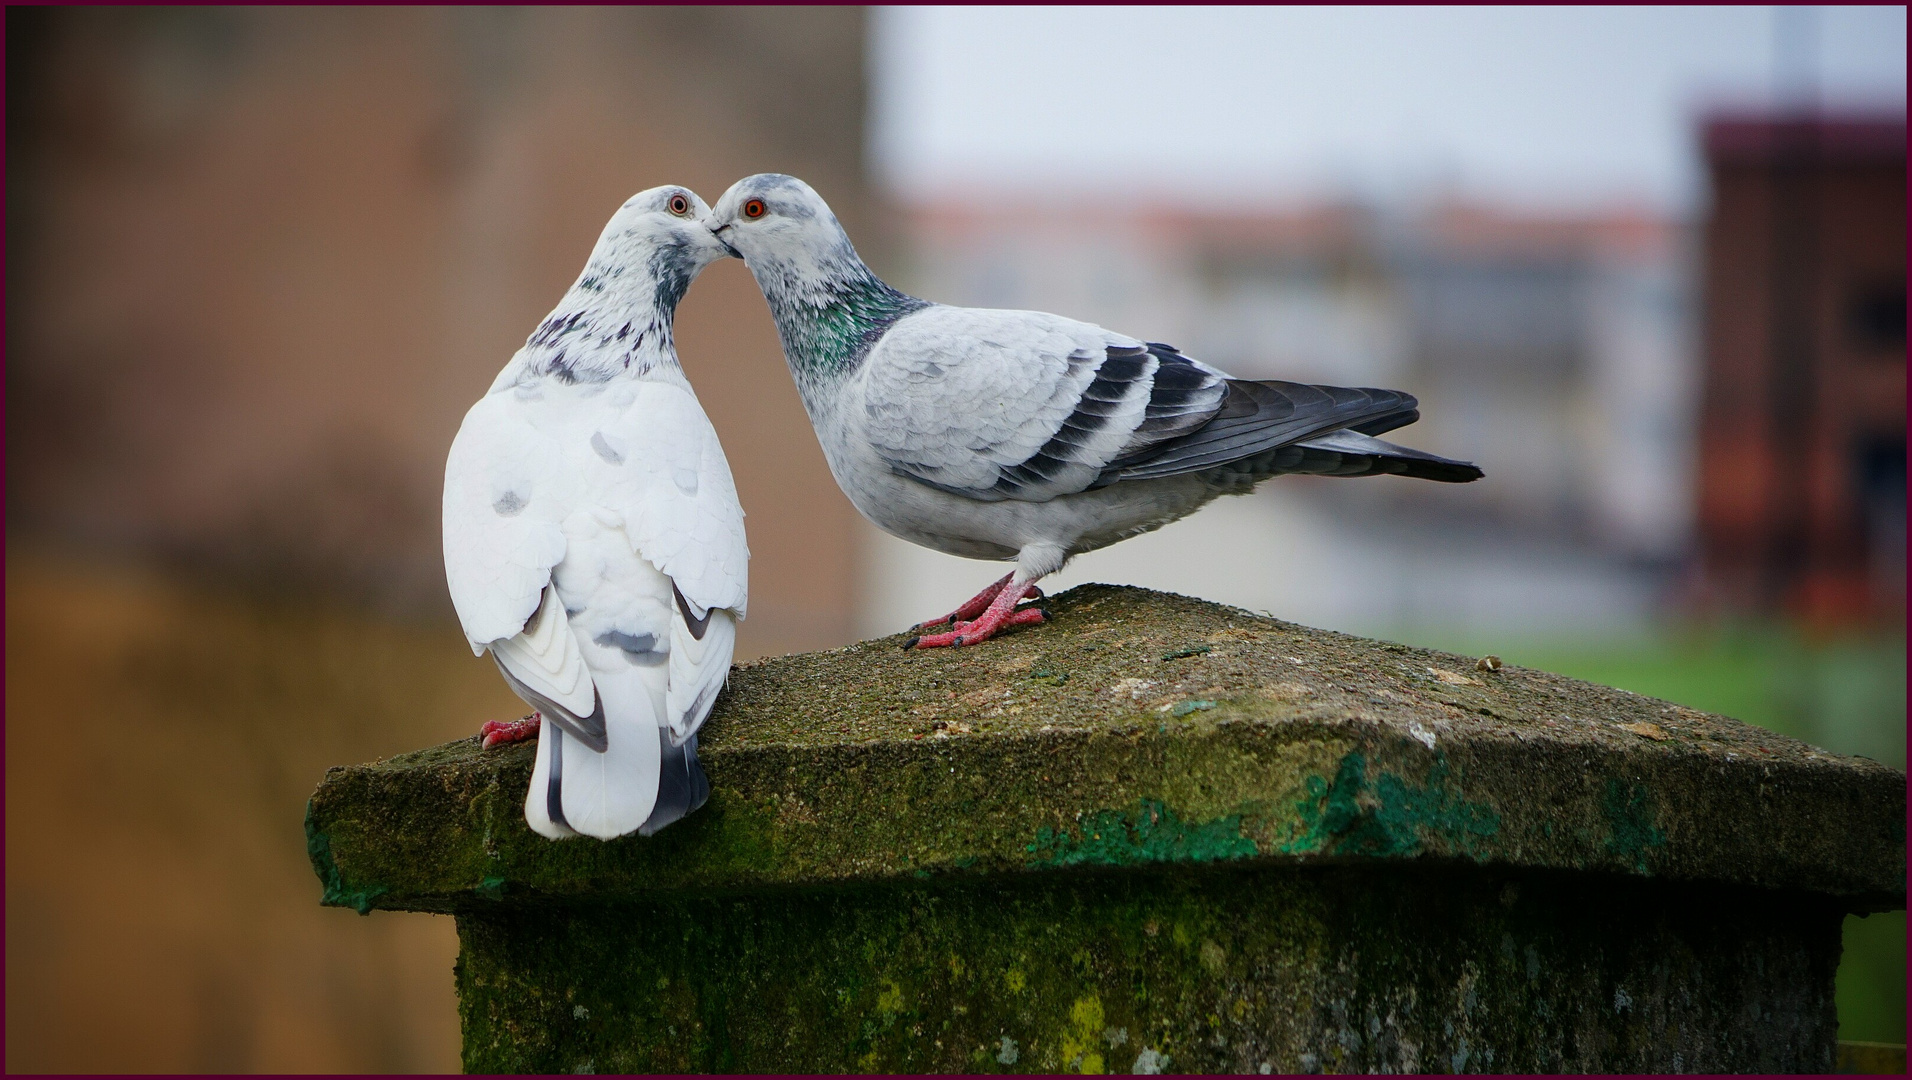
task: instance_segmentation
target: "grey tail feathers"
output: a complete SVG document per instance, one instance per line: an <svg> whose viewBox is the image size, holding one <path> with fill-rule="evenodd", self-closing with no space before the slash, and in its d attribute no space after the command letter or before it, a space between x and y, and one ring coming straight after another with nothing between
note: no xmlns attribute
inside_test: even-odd
<svg viewBox="0 0 1912 1080"><path fill-rule="evenodd" d="M1451 459L1374 438L1372 430L1344 429L1295 444L1306 451L1309 464L1315 468L1301 470L1348 476L1389 474L1449 483L1465 483L1483 478L1484 472L1473 463Z"/></svg>
<svg viewBox="0 0 1912 1080"><path fill-rule="evenodd" d="M652 813L638 830L640 835L650 836L704 805L709 796L709 784L696 756L697 738L695 732L680 746L672 746L665 730L660 728L657 734L662 744L662 755L658 794Z"/></svg>
<svg viewBox="0 0 1912 1080"><path fill-rule="evenodd" d="M1350 429L1343 429L1233 461L1204 473L1213 480L1226 484L1251 484L1276 475L1299 474L1345 477L1395 475L1448 483L1465 483L1480 479L1485 474L1478 466L1393 444Z"/></svg>

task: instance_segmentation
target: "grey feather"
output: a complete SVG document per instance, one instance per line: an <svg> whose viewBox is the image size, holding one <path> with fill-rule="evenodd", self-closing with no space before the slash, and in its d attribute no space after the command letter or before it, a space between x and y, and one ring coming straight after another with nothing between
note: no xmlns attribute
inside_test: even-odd
<svg viewBox="0 0 1912 1080"><path fill-rule="evenodd" d="M667 735L661 729L658 734L662 744L662 760L657 800L650 816L638 830L640 835L649 836L701 807L709 796L709 784L696 755L697 740L694 732L682 745L672 746Z"/></svg>
<svg viewBox="0 0 1912 1080"><path fill-rule="evenodd" d="M1208 422L1186 436L1162 446L1145 459L1121 468L1114 479L1142 479L1192 472L1258 455L1268 450L1354 425L1372 425L1416 410L1416 399L1399 391L1300 384L1288 382L1228 380L1226 399Z"/></svg>
<svg viewBox="0 0 1912 1080"><path fill-rule="evenodd" d="M580 717L530 687L514 676L501 659L493 654L494 661L507 682L519 697L535 706L543 716L596 752L603 753L607 747L605 717L602 696L593 689L595 710L590 716Z"/></svg>
<svg viewBox="0 0 1912 1080"><path fill-rule="evenodd" d="M550 759L547 772L546 811L548 818L556 825L568 827L562 805L562 766L563 762L562 745L563 737L561 728L554 727L549 742Z"/></svg>

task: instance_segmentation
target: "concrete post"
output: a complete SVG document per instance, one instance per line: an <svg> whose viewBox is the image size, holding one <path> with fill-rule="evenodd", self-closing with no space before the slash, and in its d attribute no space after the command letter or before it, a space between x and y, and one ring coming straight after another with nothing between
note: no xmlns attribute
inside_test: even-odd
<svg viewBox="0 0 1912 1080"><path fill-rule="evenodd" d="M966 649L902 653L899 638L739 666L702 740L711 803L657 838L550 843L531 834L520 817L531 747L481 751L474 739L327 774L308 810L308 844L329 905L454 913L463 945L457 971L468 1070L557 1072L1828 1071L1834 1066L1834 981L1843 915L1905 906L1905 775L1723 718L1559 676L1295 626L1212 604L1135 589L1088 585L1053 599L1054 623Z"/></svg>

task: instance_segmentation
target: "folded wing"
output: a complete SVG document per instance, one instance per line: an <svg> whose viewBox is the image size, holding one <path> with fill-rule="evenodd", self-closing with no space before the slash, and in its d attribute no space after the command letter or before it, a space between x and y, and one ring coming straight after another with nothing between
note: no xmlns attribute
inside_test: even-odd
<svg viewBox="0 0 1912 1080"><path fill-rule="evenodd" d="M872 350L861 373L862 435L895 471L941 489L985 501L1044 501L1093 486L1106 470L1202 426L1226 397L1225 376L1163 346L1141 343L1088 324L1038 312L932 307L897 322Z"/></svg>
<svg viewBox="0 0 1912 1080"><path fill-rule="evenodd" d="M559 523L566 512L563 467L554 444L513 408L510 393L489 394L470 409L448 455L443 502L443 535L447 580L453 604L474 653L482 653L490 642L517 635L539 607L552 569L564 556L566 543Z"/></svg>
<svg viewBox="0 0 1912 1080"><path fill-rule="evenodd" d="M1399 391L1234 379L1163 344L1138 342L1085 323L1037 312L933 307L898 321L871 351L861 373L862 434L894 471L934 487L981 501L1016 500L1038 502L1122 481L1205 471L1338 431L1369 437L1418 419L1416 400Z"/></svg>

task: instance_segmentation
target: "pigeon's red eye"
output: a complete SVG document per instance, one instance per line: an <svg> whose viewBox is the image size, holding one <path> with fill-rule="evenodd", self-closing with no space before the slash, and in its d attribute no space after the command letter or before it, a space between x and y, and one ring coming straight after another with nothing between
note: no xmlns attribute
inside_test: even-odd
<svg viewBox="0 0 1912 1080"><path fill-rule="evenodd" d="M747 201L743 206L742 211L745 218L754 220L762 217L766 212L766 205L762 200L753 198Z"/></svg>
<svg viewBox="0 0 1912 1080"><path fill-rule="evenodd" d="M668 202L668 207L671 213L682 216L688 214L690 205L685 195L679 193L671 196Z"/></svg>

